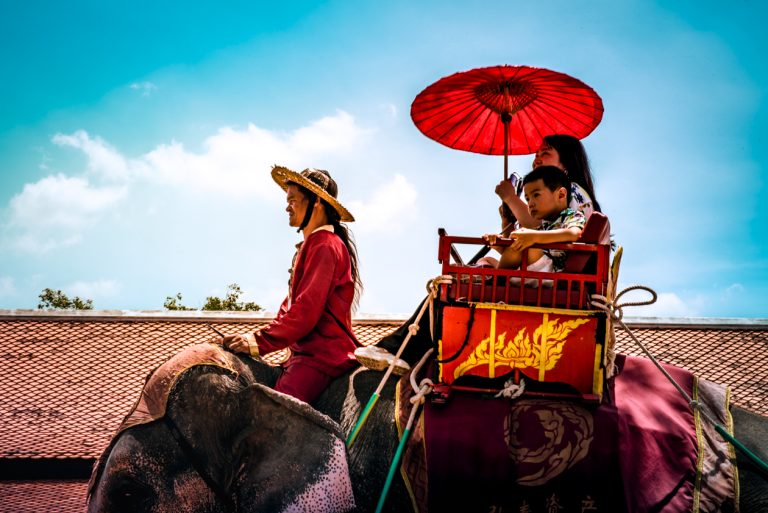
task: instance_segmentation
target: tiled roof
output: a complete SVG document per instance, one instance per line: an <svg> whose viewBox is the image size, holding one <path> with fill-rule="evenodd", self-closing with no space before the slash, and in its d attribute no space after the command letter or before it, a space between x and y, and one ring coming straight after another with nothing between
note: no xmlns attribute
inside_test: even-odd
<svg viewBox="0 0 768 513"><path fill-rule="evenodd" d="M72 513L85 511L85 499L87 491L87 480L58 480L54 481L0 481L0 513Z"/></svg>
<svg viewBox="0 0 768 513"><path fill-rule="evenodd" d="M0 383L0 459L94 458L98 456L137 397L148 372L185 346L205 341L212 333L206 322L227 333L243 332L263 326L269 319L214 315L202 317L184 316L30 316L0 315L0 359L6 364ZM743 326L706 325L635 325L635 333L661 360L688 368L702 377L732 386L734 404L768 416L768 367L764 363L768 354L768 325L762 323ZM354 329L364 344L375 342L403 321L356 321ZM641 354L625 334L619 333L618 350L627 354Z"/></svg>
<svg viewBox="0 0 768 513"><path fill-rule="evenodd" d="M269 318L222 313L205 315L195 312L175 315L134 312L110 313L78 312L72 314L0 311L0 360L5 364L0 383L0 464L31 462L49 466L54 462L87 461L98 456L137 397L148 372L185 346L205 341L211 334L208 322L223 332L230 333L256 329L268 322ZM687 368L704 378L732 386L733 403L763 415L768 413L768 322L739 320L641 321L628 322L636 335L661 360ZM83 511L87 480L0 481L0 513L53 511L62 513ZM403 320L361 320L355 322L355 331L363 344L373 343L399 325ZM626 354L641 355L640 351L626 334L619 332L618 351ZM44 475L69 475L58 470Z"/></svg>
<svg viewBox="0 0 768 513"><path fill-rule="evenodd" d="M732 393L732 403L743 408L764 416L768 416L768 324L719 326L715 325L690 325L641 327L642 323L631 326L634 334L648 349L660 361L687 369L702 378L729 386ZM625 354L644 356L641 350L626 333L621 332L617 334L617 351Z"/></svg>
<svg viewBox="0 0 768 513"><path fill-rule="evenodd" d="M0 423L4 426L0 433L0 458L92 458L99 455L138 396L148 372L184 347L207 341L213 334L206 321L225 334L252 331L267 324L268 320L219 318L215 316L192 319L188 317L82 317L44 316L27 318L19 316L0 318L0 360L6 364L0 383ZM358 322L354 329L362 342L371 344L394 325L385 321L376 323ZM272 362L279 361L284 353L271 356Z"/></svg>

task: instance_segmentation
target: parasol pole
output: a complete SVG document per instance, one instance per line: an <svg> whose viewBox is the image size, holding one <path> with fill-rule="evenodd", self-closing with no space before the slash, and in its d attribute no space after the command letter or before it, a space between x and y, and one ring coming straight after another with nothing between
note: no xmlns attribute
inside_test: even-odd
<svg viewBox="0 0 768 513"><path fill-rule="evenodd" d="M508 180L509 176L508 169L508 139L509 127L512 117L509 93L509 83L505 81L502 87L504 96L503 112L501 114L501 120L503 124L504 146L504 180Z"/></svg>
<svg viewBox="0 0 768 513"><path fill-rule="evenodd" d="M504 130L504 180L508 180L509 176L508 169L508 140L509 124L511 121L511 114L508 112L504 112L501 116L502 121Z"/></svg>

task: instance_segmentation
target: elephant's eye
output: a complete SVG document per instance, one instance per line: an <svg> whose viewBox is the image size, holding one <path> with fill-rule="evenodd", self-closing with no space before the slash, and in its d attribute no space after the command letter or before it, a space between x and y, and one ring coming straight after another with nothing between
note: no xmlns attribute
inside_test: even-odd
<svg viewBox="0 0 768 513"><path fill-rule="evenodd" d="M154 503L155 495L154 490L146 484L139 481L130 476L122 476L115 481L109 492L110 503L114 512L136 512L149 511Z"/></svg>

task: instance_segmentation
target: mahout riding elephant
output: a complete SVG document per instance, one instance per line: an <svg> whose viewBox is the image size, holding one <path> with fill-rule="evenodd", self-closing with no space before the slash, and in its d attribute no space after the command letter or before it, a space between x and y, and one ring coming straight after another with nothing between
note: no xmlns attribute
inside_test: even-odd
<svg viewBox="0 0 768 513"><path fill-rule="evenodd" d="M277 369L245 356L235 355L208 343L186 349L169 361L180 360L176 368L166 369L172 376L156 376L168 363L160 367L148 379L140 399L94 468L89 489L88 512L217 513L222 512L373 511L398 442L395 426L392 420L394 381L384 388L379 406L371 415L365 434L345 455L344 439L383 373L360 369L336 380L315 404L318 409L270 389L277 377ZM387 511L410 511L410 502L402 481L395 481ZM196 350L189 364L189 351Z"/></svg>
<svg viewBox="0 0 768 513"><path fill-rule="evenodd" d="M216 513L270 511L374 511L397 445L397 430L395 424L395 379L388 383L355 444L344 454L344 440L383 373L359 369L335 381L312 407L269 389L277 377L277 370L250 358L233 355L214 345L192 346L215 360L188 364L189 348L173 358L180 364L165 376L151 375L141 397L95 467L89 490L88 512ZM756 468L739 458L741 491L740 512L768 511L768 484ZM765 457L768 420L735 407L736 436ZM414 511L405 482L398 477L394 481L383 510L394 512Z"/></svg>

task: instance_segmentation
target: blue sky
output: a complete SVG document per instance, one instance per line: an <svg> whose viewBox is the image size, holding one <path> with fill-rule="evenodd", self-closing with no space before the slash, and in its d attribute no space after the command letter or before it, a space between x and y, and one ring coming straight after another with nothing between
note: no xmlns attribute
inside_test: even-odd
<svg viewBox="0 0 768 513"><path fill-rule="evenodd" d="M502 158L454 151L425 138L409 120L410 103L421 90L443 76L471 68L503 64L525 64L569 73L593 87L605 101L603 123L584 141L593 165L598 199L611 220L616 241L625 248L621 283L650 285L660 293L659 304L626 313L651 316L768 317L768 230L757 215L768 192L763 148L768 147L767 67L768 41L759 25L768 9L758 1L710 2L465 2L243 2L14 2L0 1L0 237L0 308L34 308L45 286L92 299L99 309L161 309L165 297L181 291L187 304L199 306L209 294L223 294L228 283L239 282L247 297L274 311L286 291L287 271L297 234L288 228L282 193L268 176L271 164L329 169L340 184L340 198L359 220L352 225L358 242L366 290L358 314L409 313L423 294L425 281L439 273L436 257L438 226L454 234L477 235L497 229L495 186L502 174ZM512 157L511 169L528 171L531 157Z"/></svg>

